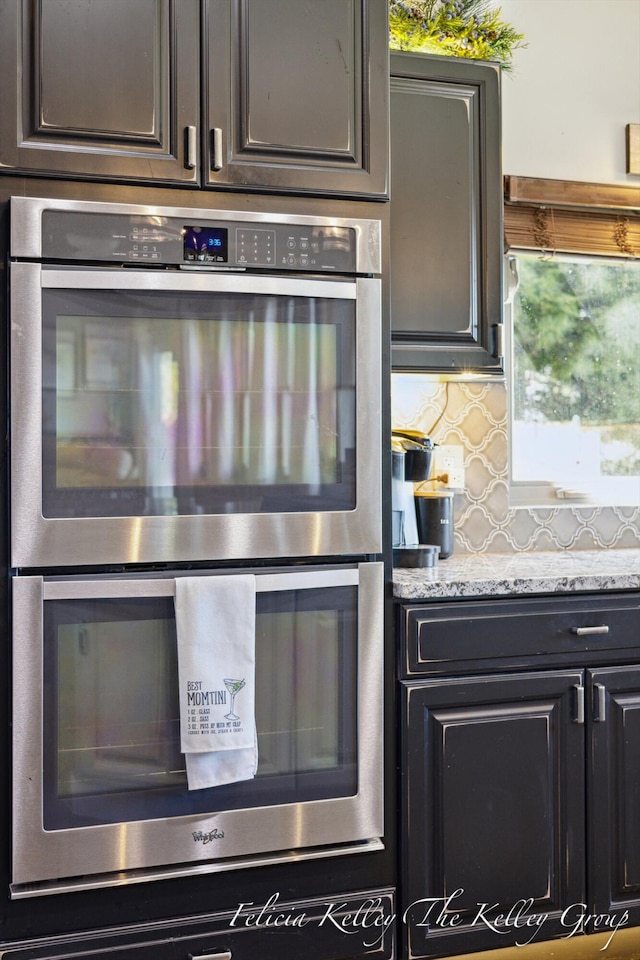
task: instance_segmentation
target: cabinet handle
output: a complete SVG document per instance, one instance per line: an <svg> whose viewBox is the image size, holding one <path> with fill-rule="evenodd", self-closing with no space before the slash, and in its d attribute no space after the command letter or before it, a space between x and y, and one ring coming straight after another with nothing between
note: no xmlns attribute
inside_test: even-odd
<svg viewBox="0 0 640 960"><path fill-rule="evenodd" d="M211 132L211 147L212 151L211 162L211 170L220 170L222 167L222 128L213 128Z"/></svg>
<svg viewBox="0 0 640 960"><path fill-rule="evenodd" d="M504 328L503 323L498 323L491 325L494 332L494 349L493 356L498 359L502 359L504 356Z"/></svg>
<svg viewBox="0 0 640 960"><path fill-rule="evenodd" d="M609 629L608 625L601 624L603 625L598 625L583 627L571 627L571 633L580 636L605 635L609 633Z"/></svg>
<svg viewBox="0 0 640 960"><path fill-rule="evenodd" d="M185 160L184 164L186 169L193 169L196 167L197 157L197 134L195 126L187 126L185 129Z"/></svg>
<svg viewBox="0 0 640 960"><path fill-rule="evenodd" d="M584 724L585 720L585 693L584 686L577 684L573 686L576 693L576 715L573 721L579 724Z"/></svg>
<svg viewBox="0 0 640 960"><path fill-rule="evenodd" d="M606 687L601 684L594 684L595 696L595 700L594 721L599 722L605 722L606 718Z"/></svg>
<svg viewBox="0 0 640 960"><path fill-rule="evenodd" d="M188 954L188 960L232 960L232 952L229 950L222 950L214 953L200 954L195 955L191 953Z"/></svg>

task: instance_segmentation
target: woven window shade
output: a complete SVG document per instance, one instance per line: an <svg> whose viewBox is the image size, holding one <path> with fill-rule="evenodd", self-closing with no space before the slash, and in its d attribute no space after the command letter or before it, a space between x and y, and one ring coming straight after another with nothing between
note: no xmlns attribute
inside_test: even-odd
<svg viewBox="0 0 640 960"><path fill-rule="evenodd" d="M538 251L550 256L554 253L578 253L623 258L640 258L640 189L558 181L533 180L526 178L506 177L505 183L504 229L506 250L521 249Z"/></svg>

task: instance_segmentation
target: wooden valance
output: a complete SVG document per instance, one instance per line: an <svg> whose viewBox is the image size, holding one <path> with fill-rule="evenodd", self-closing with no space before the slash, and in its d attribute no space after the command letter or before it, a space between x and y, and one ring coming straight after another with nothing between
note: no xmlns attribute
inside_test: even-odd
<svg viewBox="0 0 640 960"><path fill-rule="evenodd" d="M640 258L640 187L632 187L512 177L505 177L504 227L506 249L536 250L550 256L556 253L573 253L624 258Z"/></svg>

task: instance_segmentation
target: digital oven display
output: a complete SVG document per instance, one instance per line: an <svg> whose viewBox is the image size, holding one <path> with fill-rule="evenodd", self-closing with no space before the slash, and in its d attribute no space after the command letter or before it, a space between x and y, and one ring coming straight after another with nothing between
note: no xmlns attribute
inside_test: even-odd
<svg viewBox="0 0 640 960"><path fill-rule="evenodd" d="M228 259L228 232L227 228L213 227L184 226L183 230L184 240L184 261L212 262L226 263Z"/></svg>

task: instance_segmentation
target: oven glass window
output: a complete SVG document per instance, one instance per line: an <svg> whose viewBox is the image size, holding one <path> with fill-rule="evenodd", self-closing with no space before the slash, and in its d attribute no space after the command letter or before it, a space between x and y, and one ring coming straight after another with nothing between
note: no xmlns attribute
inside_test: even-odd
<svg viewBox="0 0 640 960"><path fill-rule="evenodd" d="M43 513L45 517L98 517L351 510L355 507L355 301L326 298L236 294L172 294L44 290L43 295Z"/></svg>
<svg viewBox="0 0 640 960"><path fill-rule="evenodd" d="M128 600L58 600L45 602L44 827L49 830L101 823L113 823L355 795L357 791L357 592L354 586L257 595L256 646L256 721L259 761L256 779L203 790L187 791L184 756L180 753L176 639L173 599L147 598Z"/></svg>

